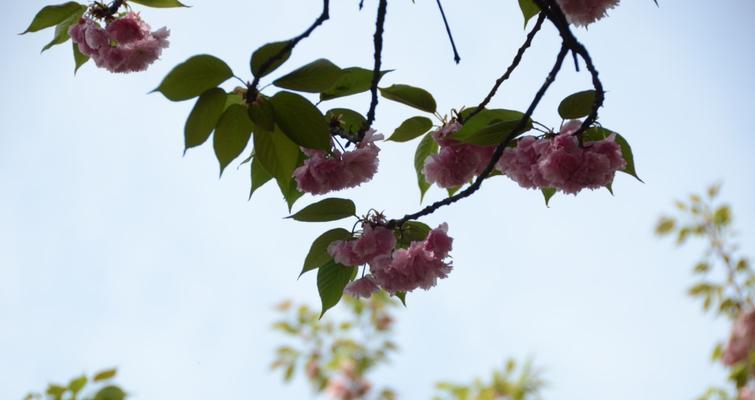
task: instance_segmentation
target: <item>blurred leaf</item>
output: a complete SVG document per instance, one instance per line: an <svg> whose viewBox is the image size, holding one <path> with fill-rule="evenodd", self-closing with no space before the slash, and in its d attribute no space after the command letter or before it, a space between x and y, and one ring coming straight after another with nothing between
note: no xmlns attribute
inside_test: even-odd
<svg viewBox="0 0 755 400"><path fill-rule="evenodd" d="M309 100L295 93L282 91L273 96L271 100L275 115L276 122L282 131L295 143L303 147L311 149L318 149L328 151L331 147L331 140L330 133L327 121L323 115Z"/></svg>
<svg viewBox="0 0 755 400"><path fill-rule="evenodd" d="M703 274L709 272L711 268L710 264L709 264L705 262L701 262L697 264L696 264L693 270L693 272Z"/></svg>
<svg viewBox="0 0 755 400"><path fill-rule="evenodd" d="M71 380L68 385L68 388L74 395L78 393L84 388L88 381L88 378L84 375L83 375L79 377Z"/></svg>
<svg viewBox="0 0 755 400"><path fill-rule="evenodd" d="M191 148L199 146L208 139L218 123L226 105L227 95L225 91L216 87L206 91L199 97L186 122L184 131L185 141L185 148L184 152Z"/></svg>
<svg viewBox="0 0 755 400"><path fill-rule="evenodd" d="M356 207L352 200L337 198L328 198L308 206L293 215L286 217L303 222L325 222L338 220L354 216L356 215Z"/></svg>
<svg viewBox="0 0 755 400"><path fill-rule="evenodd" d="M415 108L424 111L431 113L435 113L437 109L437 105L434 98L430 93L423 89L407 85L400 84L396 84L389 87L379 89L381 94L384 98L398 102Z"/></svg>
<svg viewBox="0 0 755 400"><path fill-rule="evenodd" d="M94 400L121 400L125 399L126 395L124 391L118 387L113 385L105 387L98 391L95 396Z"/></svg>
<svg viewBox="0 0 755 400"><path fill-rule="evenodd" d="M665 235L671 232L675 229L676 225L676 220L672 218L666 217L662 217L656 225L655 231L657 235Z"/></svg>
<svg viewBox="0 0 755 400"><path fill-rule="evenodd" d="M564 119L576 119L588 116L592 112L596 99L596 92L593 90L585 90L587 91L578 92L568 96L562 100L558 107L559 115Z"/></svg>
<svg viewBox="0 0 755 400"><path fill-rule="evenodd" d="M254 52L251 58L250 65L253 76L262 77L274 71L286 61L287 61L291 54L291 50L286 51L267 68L262 72L262 68L264 64L278 55L289 45L290 41L283 41L279 42L274 42L263 45Z"/></svg>
<svg viewBox="0 0 755 400"><path fill-rule="evenodd" d="M397 128L388 140L398 142L406 142L414 139L428 132L433 127L433 123L429 118L419 116L413 117L406 120Z"/></svg>
<svg viewBox="0 0 755 400"><path fill-rule="evenodd" d="M98 382L110 379L116 376L117 372L117 369L113 368L114 369L109 369L101 371L95 374L96 375L92 378L94 382Z"/></svg>
<svg viewBox="0 0 755 400"><path fill-rule="evenodd" d="M248 115L246 107L239 105L231 105L223 114L217 124L213 140L213 145L215 153L220 165L220 176L229 164L240 155L247 146L253 129L253 125Z"/></svg>
<svg viewBox="0 0 755 400"><path fill-rule="evenodd" d="M352 233L345 229L338 228L327 231L314 240L306 257L304 263L300 276L311 270L319 268L333 260L327 250L329 245L335 241L342 240L347 240L352 238Z"/></svg>
<svg viewBox="0 0 755 400"><path fill-rule="evenodd" d="M33 20L29 26L22 34L31 32L35 32L57 25L72 16L78 13L83 13L87 7L76 2L67 2L62 4L43 7L35 16Z"/></svg>
<svg viewBox="0 0 755 400"><path fill-rule="evenodd" d="M167 98L172 101L180 101L189 99L200 95L206 91L221 84L233 76L233 72L225 62L213 56L204 54L191 57L184 62L178 65L168 73L158 88L153 91L160 91Z"/></svg>
<svg viewBox="0 0 755 400"><path fill-rule="evenodd" d="M728 206L725 205L720 207L714 212L713 216L713 220L714 224L721 226L727 226L731 221L731 212Z"/></svg>
<svg viewBox="0 0 755 400"><path fill-rule="evenodd" d="M274 81L275 85L282 88L299 91L313 93L318 93L323 92L332 87L344 74L340 68L327 59L319 59L309 64L305 65L286 75Z"/></svg>

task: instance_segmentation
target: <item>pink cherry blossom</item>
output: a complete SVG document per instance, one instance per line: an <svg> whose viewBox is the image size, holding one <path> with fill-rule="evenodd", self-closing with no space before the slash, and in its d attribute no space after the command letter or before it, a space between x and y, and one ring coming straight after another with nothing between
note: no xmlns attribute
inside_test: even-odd
<svg viewBox="0 0 755 400"><path fill-rule="evenodd" d="M394 251L391 256L385 255L375 258L370 264L370 270L379 286L390 293L405 292L410 292L418 288L427 290L436 285L438 279L445 279L452 270L452 265L444 260L450 250L452 239L446 235L447 225L443 224L434 230L426 240L412 242L408 249L399 249Z"/></svg>
<svg viewBox="0 0 755 400"><path fill-rule="evenodd" d="M755 309L751 309L743 312L738 316L733 325L729 340L723 354L722 360L725 365L731 366L747 359L752 351L755 350Z"/></svg>
<svg viewBox="0 0 755 400"><path fill-rule="evenodd" d="M169 31L164 27L154 32L150 32L150 27L140 18L139 14L131 12L110 22L104 30L96 21L87 17L81 18L79 22L68 30L74 43L76 43L81 53L91 58L97 66L113 72L120 73L136 72L146 70L161 54L163 49L167 48L169 44L168 39Z"/></svg>
<svg viewBox="0 0 755 400"><path fill-rule="evenodd" d="M540 188L549 186L548 182L543 176L538 164L539 160L550 150L550 143L545 140L539 140L532 136L524 136L518 143L516 147L510 147L505 149L503 155L496 165L497 169L516 182L523 188Z"/></svg>
<svg viewBox="0 0 755 400"><path fill-rule="evenodd" d="M579 26L586 26L608 15L607 10L617 6L620 0L557 0L560 6L570 23Z"/></svg>
<svg viewBox="0 0 755 400"><path fill-rule="evenodd" d="M379 290L379 288L373 277L370 275L366 275L365 277L361 278L349 283L344 289L344 293L345 293L353 297L369 298L375 292Z"/></svg>
<svg viewBox="0 0 755 400"><path fill-rule="evenodd" d="M423 173L428 183L433 183L443 188L452 188L461 186L467 183L475 176L480 174L490 160L494 151L494 147L460 143L450 138L450 135L458 131L462 126L456 121L450 121L431 134L440 147L440 151L436 154L431 155L424 161Z"/></svg>
<svg viewBox="0 0 755 400"><path fill-rule="evenodd" d="M302 148L303 152L309 157L303 164L295 170L293 176L296 180L298 189L303 192L314 194L321 194L358 186L372 179L378 168L378 156L381 149L373 142L382 139L383 135L375 134L375 130L369 129L359 145L353 150L342 153L334 149L329 155L326 151Z"/></svg>
<svg viewBox="0 0 755 400"><path fill-rule="evenodd" d="M330 244L328 251L335 261L346 266L356 266L370 263L376 258L382 256L389 255L396 245L396 239L393 231L381 226L372 227L370 224L365 224L363 228L363 232L361 236L355 240L341 241L336 241Z"/></svg>

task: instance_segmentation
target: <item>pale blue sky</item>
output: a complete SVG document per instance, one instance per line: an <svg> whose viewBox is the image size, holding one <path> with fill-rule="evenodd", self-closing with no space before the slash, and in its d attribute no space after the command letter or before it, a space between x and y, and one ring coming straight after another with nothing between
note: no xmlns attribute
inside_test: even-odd
<svg viewBox="0 0 755 400"><path fill-rule="evenodd" d="M3 52L0 161L0 399L15 399L51 380L63 381L78 373L115 365L121 368L121 381L137 400L225 398L229 399L306 398L311 391L302 381L287 387L268 368L278 336L270 331L273 304L285 297L318 305L313 274L296 281L309 241L328 228L352 223L309 225L280 219L288 213L274 187L265 187L249 203L247 170L228 170L221 182L210 146L182 154L182 127L192 102L171 103L157 94L146 95L175 64L205 51L227 60L237 74L246 78L249 53L265 42L287 38L302 31L320 11L320 1L193 1L191 10L144 10L143 17L155 27L169 26L172 45L147 73L115 76L87 64L74 79L69 45L38 55L51 33L16 36L47 1L6 1L0 31ZM726 336L727 324L704 315L685 292L699 247L678 250L652 236L652 224L673 199L723 180L723 196L732 202L745 254L755 251L755 167L751 118L755 97L753 45L755 5L752 1L663 0L657 9L650 0L626 1L606 20L578 33L592 53L608 91L601 123L630 139L644 185L623 174L614 183L615 197L604 191L557 197L546 209L538 192L523 190L504 178L491 179L475 197L427 218L434 225L446 220L455 239L454 272L434 290L409 295L409 308L399 312L398 341L403 351L374 378L397 389L403 399L428 399L437 379L469 380L501 365L505 358L533 356L546 371L548 399L583 400L689 399L723 378L723 370L708 363L712 343ZM507 64L524 36L516 1L445 2L463 60L455 66L434 1L391 1L387 23L385 67L397 70L386 77L385 83L406 83L431 89L441 110L478 103ZM333 2L332 19L299 47L282 72L324 56L343 66L370 66L375 0L358 13L355 0ZM376 207L395 217L418 207L411 164L412 145L384 144L380 174L371 183L351 192L361 211ZM558 43L554 29L546 28L511 82L506 83L493 105L523 109L551 65ZM569 65L534 117L550 126L560 123L554 109L563 96L589 87L587 75L577 75ZM388 134L413 112L405 107L383 102L375 126ZM368 98L364 95L332 103L366 110ZM443 195L435 189L429 199Z"/></svg>

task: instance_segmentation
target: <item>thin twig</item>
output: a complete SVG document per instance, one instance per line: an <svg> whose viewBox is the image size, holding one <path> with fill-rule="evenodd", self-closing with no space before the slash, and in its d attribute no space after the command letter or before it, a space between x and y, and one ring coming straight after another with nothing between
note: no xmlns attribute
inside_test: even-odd
<svg viewBox="0 0 755 400"><path fill-rule="evenodd" d="M521 47L518 50L511 64L504 73L495 83L493 87L487 96L470 115L463 119L460 117L458 122L464 123L482 111L490 102L493 98L504 81L510 78L511 75L519 65L526 51L531 45L534 38L541 28L546 16L541 12L534 26L527 36L525 41Z"/></svg>
<svg viewBox="0 0 755 400"><path fill-rule="evenodd" d="M563 43L554 65L522 118L517 125L497 147L490 161L481 173L470 186L455 195L434 203L415 213L406 215L401 219L389 221L385 226L392 229L401 226L406 222L420 218L431 214L443 206L449 205L470 196L480 188L483 182L493 170L508 145L526 126L531 117L550 86L554 81L563 64L564 60L570 49Z"/></svg>
<svg viewBox="0 0 755 400"><path fill-rule="evenodd" d="M376 29L374 35L374 64L373 73L370 91L371 93L371 100L370 107L367 114L367 119L363 127L359 133L359 140L362 140L366 132L371 126L375 119L375 115L378 102L378 84L381 77L382 52L384 27L387 10L387 0L380 0L378 10L376 21Z"/></svg>
<svg viewBox="0 0 755 400"><path fill-rule="evenodd" d="M457 65L460 61L460 56L457 49L450 27L440 0L436 0L438 6L441 13L442 18L452 47L454 55L454 60Z"/></svg>
<svg viewBox="0 0 755 400"><path fill-rule="evenodd" d="M323 0L323 9L320 15L306 31L292 39L288 41L287 45L276 54L260 66L259 73L254 78L253 82L248 86L250 92L252 92L256 98L257 87L261 78L269 68L271 68L273 64L283 58L285 54L293 50L296 45L302 40L308 37L313 31L327 20L329 19L329 0Z"/></svg>

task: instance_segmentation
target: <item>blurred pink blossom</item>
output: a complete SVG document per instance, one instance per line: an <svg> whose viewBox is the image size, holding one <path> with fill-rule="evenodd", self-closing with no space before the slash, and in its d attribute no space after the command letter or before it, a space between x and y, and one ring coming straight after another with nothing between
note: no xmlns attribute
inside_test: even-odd
<svg viewBox="0 0 755 400"><path fill-rule="evenodd" d="M722 361L725 365L730 366L746 360L755 348L755 309L751 309L746 311L741 312L733 324L730 337L723 354Z"/></svg>

